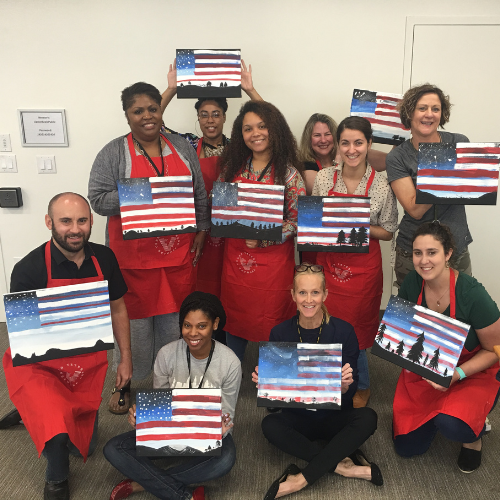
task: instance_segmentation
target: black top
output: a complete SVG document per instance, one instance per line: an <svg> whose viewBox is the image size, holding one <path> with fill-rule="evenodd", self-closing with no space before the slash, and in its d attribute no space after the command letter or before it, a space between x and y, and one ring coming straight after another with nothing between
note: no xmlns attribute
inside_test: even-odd
<svg viewBox="0 0 500 500"><path fill-rule="evenodd" d="M313 171L319 172L320 169L319 168L316 162L305 161L304 163L303 161L304 167L304 171L310 170Z"/></svg>
<svg viewBox="0 0 500 500"><path fill-rule="evenodd" d="M109 295L111 301L121 298L127 292L127 288L114 253L110 248L94 243L89 243L84 247L85 258L79 269L74 262L67 259L51 240L52 279L79 279L97 276L97 272L91 258L92 254L96 257L104 277L108 281ZM14 266L11 277L10 293L47 288L47 271L45 263L45 242L26 256Z"/></svg>
<svg viewBox="0 0 500 500"><path fill-rule="evenodd" d="M352 408L352 399L357 389L358 381L358 374L357 365L359 353L359 348L358 341L353 326L349 323L343 320L331 316L329 323L323 325L319 343L322 344L332 344L337 343L342 344L342 366L348 362L353 370L353 382L346 393L341 395L341 410ZM300 342L297 327L297 316L294 317L278 325L271 330L269 341L274 342ZM305 329L300 327L301 335L304 343L316 343L318 336L319 328L313 329ZM307 414L317 414L317 417L324 416L324 412L334 410L319 410L312 412L305 409L286 409L286 411L301 412L307 412Z"/></svg>

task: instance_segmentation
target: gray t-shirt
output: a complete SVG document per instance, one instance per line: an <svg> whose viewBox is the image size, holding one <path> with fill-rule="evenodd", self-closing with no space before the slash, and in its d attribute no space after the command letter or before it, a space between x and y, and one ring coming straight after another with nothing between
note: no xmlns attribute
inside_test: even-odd
<svg viewBox="0 0 500 500"><path fill-rule="evenodd" d="M472 237L469 230L464 205L452 205L441 204L435 205L425 213L420 220L414 219L405 211L399 227L396 243L407 252L412 252L412 240L414 232L422 223L431 221L435 219L435 206L437 210L437 219L448 226L454 236L457 254L461 254L472 241ZM414 185L416 185L418 161L418 152L409 140L406 141L390 152L387 157L386 164L387 176L389 183L398 179L411 176ZM441 141L445 143L470 142L468 138L463 135L440 131Z"/></svg>
<svg viewBox="0 0 500 500"><path fill-rule="evenodd" d="M205 375L202 388L222 388L222 398L221 404L223 413L228 413L234 422L235 410L242 377L241 364L239 360L232 350L219 342L215 341L215 346L211 362ZM154 389L171 388L189 388L189 375L186 351L187 343L181 338L164 346L159 352L155 361L153 385ZM197 388L203 376L208 359L197 359L190 356L192 388Z"/></svg>
<svg viewBox="0 0 500 500"><path fill-rule="evenodd" d="M109 142L98 154L93 164L89 178L88 196L92 209L100 215L109 216L118 215L120 211L117 183L118 179L131 177L132 163L127 141L127 136L122 136ZM186 140L179 136L169 134L168 139L174 147L182 160L191 172L193 179L194 198L197 226L197 231L210 228L210 212L200 165L196 153ZM172 152L167 144L163 151L163 156L167 158ZM106 227L106 245L110 246L108 232Z"/></svg>

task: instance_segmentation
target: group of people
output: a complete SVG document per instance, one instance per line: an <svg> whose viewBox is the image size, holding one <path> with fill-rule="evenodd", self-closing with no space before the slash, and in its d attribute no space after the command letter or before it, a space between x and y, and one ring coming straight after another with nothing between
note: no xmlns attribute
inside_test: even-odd
<svg viewBox="0 0 500 500"><path fill-rule="evenodd" d="M467 142L467 137L437 130L449 121L450 99L430 83L407 90L399 107L403 125L411 130L411 138L387 154L374 149L370 122L361 117L347 117L338 124L329 116L315 113L306 124L299 148L282 112L263 100L253 86L251 68L242 63L242 88L251 99L241 107L228 138L222 133L228 104L224 99L199 99L195 105L202 136L176 133L165 125L162 115L176 92L175 62L168 72L168 88L162 95L154 86L139 82L122 91L122 106L131 132L110 142L98 154L90 171L88 199L74 193L63 193L51 199L45 221L53 237L16 264L11 279L11 292L103 280L108 280L115 343L114 362L117 383L108 404L110 412L126 414L135 427L135 405L130 406L130 381L144 379L153 370L155 388L205 387L222 389L222 455L187 459L181 465L165 470L136 452L135 430L112 438L103 449L107 460L127 477L112 490L110 499L119 500L143 489L163 499L204 499L204 487L189 487L222 476L231 470L236 458L232 429L241 378L241 364L248 341L342 343L341 411L289 409L267 415L262 422L263 435L278 448L309 463L302 471L293 463L272 484L264 499L278 498L311 485L328 471L382 485L382 474L377 465L368 461L359 447L377 430L377 414L368 406L370 381L366 351L373 343L378 327L383 284L380 240L390 241L398 227L397 199L405 210L396 241L396 275L401 297L472 325L449 389L402 370L394 399L393 441L397 453L405 457L425 453L438 430L449 439L463 443L457 466L466 473L478 469L481 459L481 437L499 392L498 363L492 347L500 342L500 310L481 285L472 277L468 244L472 241L463 205L423 205L415 203L418 146L425 142ZM45 500L69 499L69 453L88 455L95 450L98 408L107 366L106 354L100 353L13 368L9 349L3 361L10 396L16 408L0 421L0 429L22 421L47 461ZM192 176L197 233L129 240L123 240L117 184L118 179L186 175ZM299 195L370 197L370 242L368 254L323 252L302 254L300 265L295 262L298 199ZM215 180L284 185L285 196L282 242L210 237L210 195ZM89 242L92 218L91 209L107 218L106 247ZM55 409L49 419L32 403L42 396ZM83 369L78 384L72 383L75 365ZM258 384L258 367L251 378Z"/></svg>

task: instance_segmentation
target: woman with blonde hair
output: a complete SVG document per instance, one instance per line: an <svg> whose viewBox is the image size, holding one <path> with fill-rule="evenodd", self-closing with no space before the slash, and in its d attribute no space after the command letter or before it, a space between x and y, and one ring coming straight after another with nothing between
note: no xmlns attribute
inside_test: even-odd
<svg viewBox="0 0 500 500"><path fill-rule="evenodd" d="M359 351L357 339L353 328L349 323L329 315L324 302L328 293L322 266L304 263L295 267L295 274L291 294L299 314L272 328L269 338L270 342L291 342L327 344L342 343L341 410L323 410L309 411L303 408L297 409L287 408L278 413L269 414L262 422L262 430L267 439L281 450L308 462L307 466L302 470L292 463L271 486L265 496L265 500L271 500L300 490L313 483L328 472L335 472L346 477L355 477L368 480L377 485L383 485L382 473L375 463L370 464L359 448L377 429L377 414L369 407L353 409L352 398L356 391L358 377L357 362ZM258 366L252 376L252 381L258 384ZM326 445L317 442L326 440Z"/></svg>

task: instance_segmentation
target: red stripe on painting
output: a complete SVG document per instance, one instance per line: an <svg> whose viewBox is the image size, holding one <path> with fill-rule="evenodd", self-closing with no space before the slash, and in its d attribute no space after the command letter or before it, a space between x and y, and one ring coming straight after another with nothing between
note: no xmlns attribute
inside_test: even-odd
<svg viewBox="0 0 500 500"><path fill-rule="evenodd" d="M248 215L243 216L241 215L234 216L236 215L217 214L212 212L212 218L222 220L233 220L235 221L240 220L244 220L262 222L269 222L274 223L278 225L282 225L282 218L276 218L264 217L258 214L254 216Z"/></svg>
<svg viewBox="0 0 500 500"><path fill-rule="evenodd" d="M392 101L396 103L400 101L402 99L395 97L391 97L386 95L378 94L377 92L376 97L378 99L379 99L387 101Z"/></svg>
<svg viewBox="0 0 500 500"><path fill-rule="evenodd" d="M350 228L354 228L367 227L369 224L369 222L365 223L343 223L327 222L323 222L322 225L324 227L331 227Z"/></svg>
<svg viewBox="0 0 500 500"><path fill-rule="evenodd" d="M194 219L183 220L174 222L163 221L159 222L149 222L145 221L144 223L136 223L132 225L124 227L123 228L124 231L128 231L140 229L155 228L162 228L177 227L182 225L187 226L193 226L196 224L196 220Z"/></svg>
<svg viewBox="0 0 500 500"><path fill-rule="evenodd" d="M297 352L299 356L306 355L310 355L337 356L341 356L341 351L337 350L330 350L310 349L297 349Z"/></svg>
<svg viewBox="0 0 500 500"><path fill-rule="evenodd" d="M136 424L136 430L151 428L164 427L200 427L220 429L221 427L221 421L193 421L189 420L187 421L150 421Z"/></svg>
<svg viewBox="0 0 500 500"><path fill-rule="evenodd" d="M283 206L284 200L282 199L256 199L252 197L246 196L243 194L239 194L238 197L238 202L253 202L251 203L270 205Z"/></svg>
<svg viewBox="0 0 500 500"><path fill-rule="evenodd" d="M236 60L240 60L240 56L239 55L235 55L223 53L219 54L195 54L195 59L219 59Z"/></svg>
<svg viewBox="0 0 500 500"><path fill-rule="evenodd" d="M424 319L431 322L444 327L449 330L465 338L467 335L467 331L457 326L455 326L443 320L429 314L422 312L416 312L416 316ZM451 337L451 341L456 344L460 344L461 342ZM441 334L448 336L445 332ZM419 323L415 323L416 326Z"/></svg>
<svg viewBox="0 0 500 500"><path fill-rule="evenodd" d="M497 186L476 186L464 185L460 186L442 185L422 184L418 184L416 189L423 190L429 190L449 192L475 192L482 193L497 192Z"/></svg>
<svg viewBox="0 0 500 500"><path fill-rule="evenodd" d="M107 294L109 290L93 290L93 291L63 295L65 294L41 297L37 297L39 302L50 301L56 301L84 297L91 295L97 296Z"/></svg>
<svg viewBox="0 0 500 500"><path fill-rule="evenodd" d="M456 148L456 153L459 154L494 154L500 154L500 147L481 147L477 148L473 147L468 148L464 147L466 148Z"/></svg>
<svg viewBox="0 0 500 500"><path fill-rule="evenodd" d="M298 373L297 377L300 378L319 378L336 379L340 379L342 375L338 374L326 373L308 373L300 372L302 373Z"/></svg>
<svg viewBox="0 0 500 500"><path fill-rule="evenodd" d="M323 204L324 208L370 208L370 203L362 202L340 202L338 203L326 201Z"/></svg>
<svg viewBox="0 0 500 500"><path fill-rule="evenodd" d="M450 170L424 169L418 168L418 176L423 176L459 178L479 178L483 177L487 178L498 179L499 175L499 171L481 170L483 169L471 170L462 170L458 169Z"/></svg>
<svg viewBox="0 0 500 500"><path fill-rule="evenodd" d="M463 157L457 157L456 162L456 164L490 164L494 165L499 163L499 159L495 158L470 157L465 157L461 156Z"/></svg>
<svg viewBox="0 0 500 500"><path fill-rule="evenodd" d="M354 217L363 217L368 219L371 215L367 212L333 212L329 211L323 213L323 216L332 217L349 218Z"/></svg>
<svg viewBox="0 0 500 500"><path fill-rule="evenodd" d="M221 409L217 410L206 410L193 408L193 409L180 408L172 410L172 415L175 416L187 415L206 416L221 416Z"/></svg>
<svg viewBox="0 0 500 500"><path fill-rule="evenodd" d="M212 403L221 403L221 396L191 395L177 395L172 397L172 402L180 402L178 401L187 402L191 402Z"/></svg>
<svg viewBox="0 0 500 500"><path fill-rule="evenodd" d="M155 188L170 188L175 187L192 188L193 185L191 180L183 181L171 181L171 182L161 180L163 181L154 181L150 183L152 189Z"/></svg>
<svg viewBox="0 0 500 500"><path fill-rule="evenodd" d="M305 386L293 386L273 384L258 384L258 390L294 391L298 392L307 391L317 391L321 392L326 391L331 392L331 391L340 389L340 385L318 386L310 385L312 386L303 385Z"/></svg>
<svg viewBox="0 0 500 500"><path fill-rule="evenodd" d="M153 441L176 440L219 440L222 438L221 433L216 434L202 433L177 433L173 434L162 434L140 435L136 435L136 441Z"/></svg>
<svg viewBox="0 0 500 500"><path fill-rule="evenodd" d="M387 116L392 117L398 119L400 119L400 115L396 112L382 111L376 110L375 113L376 116Z"/></svg>
<svg viewBox="0 0 500 500"><path fill-rule="evenodd" d="M227 206L229 207L221 206L212 206L212 213L216 210L223 210L232 212L239 211L244 211L251 212L257 214L266 214L279 216L283 216L283 210L281 207L276 209L269 208L257 207L242 205L244 206Z"/></svg>
<svg viewBox="0 0 500 500"><path fill-rule="evenodd" d="M275 189L269 189L257 187L249 186L238 186L238 194L241 195L247 193L267 195L272 194L284 194L280 191Z"/></svg>
<svg viewBox="0 0 500 500"><path fill-rule="evenodd" d="M400 123L394 122L388 122L383 120L379 120L375 118L368 117L364 117L371 123L376 124L389 126L402 129L404 130L408 130Z"/></svg>
<svg viewBox="0 0 500 500"><path fill-rule="evenodd" d="M330 232L306 232L298 230L298 236L303 237L319 237L330 238L338 236L339 232L334 231ZM349 233L346 233L346 237L347 235Z"/></svg>
<svg viewBox="0 0 500 500"><path fill-rule="evenodd" d="M191 213L176 214L170 213L172 214L151 214L145 215L143 214L131 216L121 216L122 223L127 222L139 221L140 222L146 223L148 219L155 220L161 219L163 221L169 222L173 218L182 218L188 220L195 220L195 216ZM178 208L177 206L172 208ZM174 223L177 224L177 222Z"/></svg>
<svg viewBox="0 0 500 500"><path fill-rule="evenodd" d="M317 366L324 367L340 367L341 362L337 361L298 361L296 366L300 366L319 367Z"/></svg>
<svg viewBox="0 0 500 500"><path fill-rule="evenodd" d="M55 325L74 322L77 321L82 321L101 318L110 316L110 312L106 314L98 315L96 316L82 317L71 319L52 322L41 323L41 326Z"/></svg>
<svg viewBox="0 0 500 500"><path fill-rule="evenodd" d="M209 81L231 81L240 82L241 78L220 77L222 78L214 77L209 77L211 78L206 78L204 79L200 78L196 78L196 80L191 79L187 78L183 80L177 80L178 83L183 82L187 82L191 81L194 86L200 82ZM203 74L198 73L197 76L201 76ZM202 73L206 75L208 73Z"/></svg>

